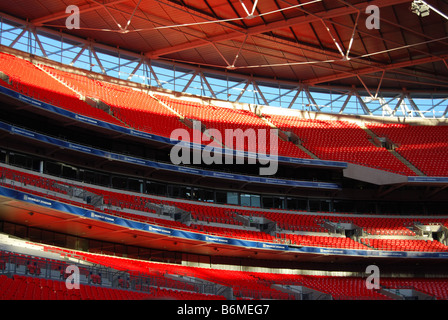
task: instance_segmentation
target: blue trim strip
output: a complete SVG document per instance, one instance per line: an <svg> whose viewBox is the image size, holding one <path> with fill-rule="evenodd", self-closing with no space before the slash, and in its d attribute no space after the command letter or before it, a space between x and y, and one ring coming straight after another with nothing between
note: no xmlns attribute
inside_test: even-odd
<svg viewBox="0 0 448 320"><path fill-rule="evenodd" d="M0 129L24 137L33 139L60 147L112 160L149 167L157 169L202 176L222 179L243 181L244 182L286 186L308 188L328 189L337 190L341 188L338 184L321 182L306 181L288 180L262 177L241 175L186 167L165 163L158 162L109 152L70 142L41 134L25 129L10 125L0 121Z"/></svg>
<svg viewBox="0 0 448 320"><path fill-rule="evenodd" d="M174 229L166 227L129 220L111 215L86 209L72 205L48 199L5 187L0 186L0 195L6 197L32 204L37 205L56 210L120 226L167 236L175 237L192 240L227 245L238 246L247 248L266 249L280 251L326 255L352 256L394 258L416 258L439 259L448 259L448 252L418 252L396 251L368 250L363 250L331 248L290 246L282 244L244 240L192 232L185 230Z"/></svg>
<svg viewBox="0 0 448 320"><path fill-rule="evenodd" d="M448 177L441 177L423 176L409 176L408 178L408 182L421 183L433 183L431 182L438 183L444 183L444 184L448 183Z"/></svg>

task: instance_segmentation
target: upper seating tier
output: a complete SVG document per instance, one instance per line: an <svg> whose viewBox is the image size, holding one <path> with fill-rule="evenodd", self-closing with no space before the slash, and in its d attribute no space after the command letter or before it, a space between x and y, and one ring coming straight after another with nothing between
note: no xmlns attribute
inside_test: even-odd
<svg viewBox="0 0 448 320"><path fill-rule="evenodd" d="M348 162L388 171L408 176L416 176L415 172L389 151L373 144L370 135L357 124L349 121L304 119L300 117L268 114L256 115L253 111L214 106L206 103L193 102L183 98L174 98L104 81L97 80L83 75L68 72L44 65L35 65L29 61L4 53L0 53L0 70L9 76L11 85L1 80L3 85L34 98L82 115L121 126L125 126L167 138L177 129L185 129L190 135L190 141L194 131L183 119L198 120L208 129L217 129L221 134L221 139L224 140L226 129L254 130L257 140L256 144L246 141L240 146L236 137L232 141L218 141L222 144L247 151L259 151L272 154L288 157L310 159L313 154L323 160ZM448 176L448 126L419 126L387 124L367 124L367 127L381 137L387 137L398 146L397 152L428 176ZM296 134L305 150L279 137L275 137L275 144L270 144L269 133L264 137L258 133L259 128L268 133L272 129L271 124L277 129ZM110 107L109 111L96 108L81 100L85 97L98 99Z"/></svg>

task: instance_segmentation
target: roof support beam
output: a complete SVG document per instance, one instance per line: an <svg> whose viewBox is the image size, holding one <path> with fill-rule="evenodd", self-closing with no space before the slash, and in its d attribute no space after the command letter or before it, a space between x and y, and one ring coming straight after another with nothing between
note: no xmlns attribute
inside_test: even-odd
<svg viewBox="0 0 448 320"><path fill-rule="evenodd" d="M148 79L151 79L150 75L152 75L157 83L157 87L162 88L163 88L163 84L162 83L158 77L150 63L146 62L148 63L145 63L146 70L146 74Z"/></svg>
<svg viewBox="0 0 448 320"><path fill-rule="evenodd" d="M417 59L386 65L377 66L366 68L351 72L343 72L337 73L333 75L319 78L316 78L304 81L304 83L312 86L321 83L326 83L338 80L354 77L365 74L370 74L378 72L383 72L389 70L404 68L412 66L441 61L448 58L446 54L445 56L434 56Z"/></svg>
<svg viewBox="0 0 448 320"><path fill-rule="evenodd" d="M16 46L15 45L24 34L25 34L27 30L25 27L20 34L15 38L9 46L12 47Z"/></svg>
<svg viewBox="0 0 448 320"><path fill-rule="evenodd" d="M414 110L420 117L425 118L425 116L423 112L421 111L415 102L412 98L409 93L406 93L406 97L408 100L410 104Z"/></svg>
<svg viewBox="0 0 448 320"><path fill-rule="evenodd" d="M248 79L247 78L246 83L244 87L241 91L239 95L235 101L235 102L239 102L239 101L247 89L249 85L252 82L250 81L252 80Z"/></svg>
<svg viewBox="0 0 448 320"><path fill-rule="evenodd" d="M255 90L254 96L255 95L256 97L257 93L262 99L264 103L264 105L269 105L268 101L267 101L262 92L258 86L256 82L257 81L253 81L253 86Z"/></svg>
<svg viewBox="0 0 448 320"><path fill-rule="evenodd" d="M448 104L442 116L444 119L448 113Z"/></svg>
<svg viewBox="0 0 448 320"><path fill-rule="evenodd" d="M360 10L364 10L369 5L375 5L381 8L409 2L409 0L376 0L368 2L364 2L348 7L341 7L312 15L302 16L285 20L281 20L274 22L236 31L226 33L177 45L161 49L146 53L147 57L156 58L169 54L177 52L201 47L212 43L237 39L247 35L255 35L273 31L277 29L289 27L302 24L309 24L342 16L346 16L352 14L357 14Z"/></svg>
<svg viewBox="0 0 448 320"><path fill-rule="evenodd" d="M303 89L308 99L309 103L308 105L312 107L317 111L320 111L320 108L316 102L310 91L308 87L304 87Z"/></svg>
<svg viewBox="0 0 448 320"><path fill-rule="evenodd" d="M36 26L41 26L48 22L57 20L62 19L68 17L71 13L67 13L64 9L64 11L57 12L49 15L32 20L31 23ZM107 6L115 5L121 3L128 1L129 0L114 0L116 1L111 1L107 3L101 4L87 4L79 7L79 11L80 13L84 13L97 10Z"/></svg>
<svg viewBox="0 0 448 320"><path fill-rule="evenodd" d="M397 103L393 111L392 112L392 116L395 116L396 113L399 108L403 106L402 105L404 98L404 94L401 94L400 98L399 98Z"/></svg>
<svg viewBox="0 0 448 320"><path fill-rule="evenodd" d="M372 113L371 111L366 104L362 98L357 91L354 91L354 93L358 100L363 110L366 115L372 115Z"/></svg>
<svg viewBox="0 0 448 320"><path fill-rule="evenodd" d="M188 88L189 88L195 77L197 76L199 72L197 71L195 71L192 75L191 77L183 89L182 92L186 92Z"/></svg>
<svg viewBox="0 0 448 320"><path fill-rule="evenodd" d="M295 103L295 102L299 96L302 90L302 85L300 85L297 89L297 91L295 95L289 105L288 108L291 109Z"/></svg>
<svg viewBox="0 0 448 320"><path fill-rule="evenodd" d="M88 47L88 44L84 44L84 45L81 49L73 59L70 63L71 66L75 65L74 64L79 58Z"/></svg>
<svg viewBox="0 0 448 320"><path fill-rule="evenodd" d="M339 112L339 114L343 114L344 111L347 105L351 99L353 94L353 90L351 91L347 94L347 97L341 108Z"/></svg>
<svg viewBox="0 0 448 320"><path fill-rule="evenodd" d="M100 60L95 50L91 45L90 48L89 48L91 53L97 62L103 74L106 74L106 72L101 62L101 58Z"/></svg>
<svg viewBox="0 0 448 320"><path fill-rule="evenodd" d="M136 73L143 63L143 59L140 59L138 64L137 65L130 74L127 79L128 81L131 80Z"/></svg>
<svg viewBox="0 0 448 320"><path fill-rule="evenodd" d="M48 58L48 56L42 44L35 29L35 27L30 27L30 31L34 36L35 40L39 47L42 53L45 58Z"/></svg>
<svg viewBox="0 0 448 320"><path fill-rule="evenodd" d="M212 96L212 97L216 99L216 96L212 87L202 72L200 74L201 78L201 82L205 83L205 84Z"/></svg>

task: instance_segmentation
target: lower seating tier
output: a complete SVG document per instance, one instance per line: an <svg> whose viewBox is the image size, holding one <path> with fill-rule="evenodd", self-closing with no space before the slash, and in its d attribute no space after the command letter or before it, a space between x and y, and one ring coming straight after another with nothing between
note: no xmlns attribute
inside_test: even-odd
<svg viewBox="0 0 448 320"><path fill-rule="evenodd" d="M394 297L387 294L387 290L395 294L399 289L412 289L430 296L436 299L444 300L448 299L448 279L435 277L427 278L397 277L382 276L379 282L380 289L369 289L366 285L366 277L355 276L304 274L295 270L280 269L277 273L274 268L267 271L241 271L210 267L197 267L182 265L162 263L86 252L44 245L36 245L43 248L43 252L59 253L62 257L73 257L82 258L86 263L91 262L97 267L113 270L122 270L126 268L126 272L143 274L149 277L161 277L174 278L180 276L187 279L195 279L233 288L233 298L242 300L251 299L274 299L287 300L296 299L301 296L291 292L292 287L303 287L316 291L321 299L324 293L335 300L390 300ZM139 284L137 288L109 287L104 284L92 285L82 284L79 289L71 290L67 289L64 281L56 280L45 277L46 271L39 274L25 275L21 274L0 274L0 300L118 300L160 299L199 300L203 299L224 300L224 296L194 292L195 288L172 289L161 286L153 282L150 287ZM44 265L47 258L32 256ZM4 268L0 269L0 273L5 272Z"/></svg>

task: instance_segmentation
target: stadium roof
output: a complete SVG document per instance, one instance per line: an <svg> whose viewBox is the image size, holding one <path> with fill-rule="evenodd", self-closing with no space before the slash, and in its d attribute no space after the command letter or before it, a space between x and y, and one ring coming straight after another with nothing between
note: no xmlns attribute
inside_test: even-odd
<svg viewBox="0 0 448 320"><path fill-rule="evenodd" d="M260 0L73 0L69 2L61 0L19 0L14 2L2 1L0 7L1 15L26 21L29 28L52 31L135 53L151 61L176 63L187 68L200 68L201 72L213 73L217 75L232 75L271 81L282 81L299 86L327 90L338 88L362 90L365 95L375 96L380 92L408 92L422 94L442 94L445 98L448 88L448 21L444 12L448 12L448 2L444 0L427 0L430 7L428 16L418 15L410 11L412 0ZM79 9L80 27L68 28L68 23L73 23L73 11L67 10L68 5L74 5Z"/></svg>

